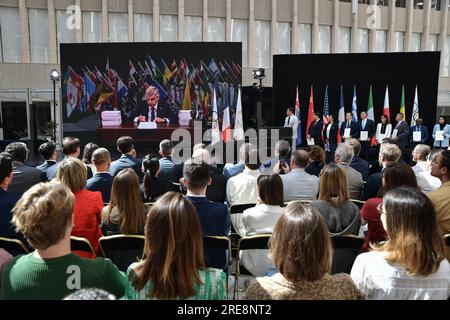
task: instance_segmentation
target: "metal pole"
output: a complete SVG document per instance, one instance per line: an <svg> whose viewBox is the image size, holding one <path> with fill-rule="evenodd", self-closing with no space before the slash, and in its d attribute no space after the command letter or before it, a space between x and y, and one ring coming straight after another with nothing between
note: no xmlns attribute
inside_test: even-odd
<svg viewBox="0 0 450 320"><path fill-rule="evenodd" d="M53 139L56 144L56 81L57 80L53 79L53 101L54 117L53 122L54 126L53 131Z"/></svg>

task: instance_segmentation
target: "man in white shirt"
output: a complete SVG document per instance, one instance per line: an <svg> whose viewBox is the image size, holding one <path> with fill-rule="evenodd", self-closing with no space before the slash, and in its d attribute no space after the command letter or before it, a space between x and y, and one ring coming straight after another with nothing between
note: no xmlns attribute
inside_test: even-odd
<svg viewBox="0 0 450 320"><path fill-rule="evenodd" d="M297 129L299 124L299 120L298 119L294 114L294 109L293 107L289 107L286 112L287 117L285 119L284 127L292 127L292 148L294 151L296 147L297 133Z"/></svg>
<svg viewBox="0 0 450 320"><path fill-rule="evenodd" d="M284 200L286 202L293 200L303 199L310 200L316 199L317 197L319 186L319 178L313 175L308 174L305 169L309 162L309 153L304 150L297 150L292 153L291 162L291 171L286 163L281 167L286 174L280 176L283 182ZM275 170L280 167L278 162L275 166Z"/></svg>
<svg viewBox="0 0 450 320"><path fill-rule="evenodd" d="M416 165L412 167L416 177L418 185L421 191L425 193L437 190L441 185L441 180L431 175L431 169L426 159L431 151L429 146L424 144L417 144L412 153L412 157L414 162L416 162Z"/></svg>

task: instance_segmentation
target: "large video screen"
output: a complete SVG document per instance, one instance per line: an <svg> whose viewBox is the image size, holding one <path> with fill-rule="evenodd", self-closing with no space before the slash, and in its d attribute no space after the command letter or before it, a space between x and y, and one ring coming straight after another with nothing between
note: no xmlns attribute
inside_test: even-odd
<svg viewBox="0 0 450 320"><path fill-rule="evenodd" d="M121 135L135 135L137 140L154 136L155 141L161 138L156 130L138 134L141 122L155 122L161 130L168 134L175 128L192 126L192 120L201 120L206 127L211 124L214 94L216 99L219 119L225 107L229 107L232 118L235 111L239 86L241 85L242 72L241 61L242 50L241 43L225 43L178 42L174 43L127 43L61 44L62 100L63 131L65 135L89 136L91 141L97 141L104 144L114 144L117 137Z"/></svg>

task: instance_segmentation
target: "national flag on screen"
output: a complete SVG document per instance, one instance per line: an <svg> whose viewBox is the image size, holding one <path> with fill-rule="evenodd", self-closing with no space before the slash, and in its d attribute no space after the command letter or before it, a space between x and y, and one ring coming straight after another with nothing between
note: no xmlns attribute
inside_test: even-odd
<svg viewBox="0 0 450 320"><path fill-rule="evenodd" d="M314 110L313 93L313 86L311 85L310 99L309 102L308 114L307 123L306 132L308 135L308 131L310 126L314 120Z"/></svg>
<svg viewBox="0 0 450 320"><path fill-rule="evenodd" d="M127 87L124 83L120 77L118 77L118 86L117 84L118 95L119 99L124 97L127 96L128 92L128 88Z"/></svg>
<svg viewBox="0 0 450 320"><path fill-rule="evenodd" d="M297 145L301 145L302 141L301 119L300 114L300 109L299 92L298 87L297 85L296 92L296 96L295 111L295 115L298 119L297 135L296 144Z"/></svg>
<svg viewBox="0 0 450 320"><path fill-rule="evenodd" d="M129 60L129 82L134 83L136 86L137 84L136 76L138 76L137 72L131 60Z"/></svg>
<svg viewBox="0 0 450 320"><path fill-rule="evenodd" d="M352 103L352 120L355 122L359 121L358 120L357 101L356 90L356 86L354 86L353 96Z"/></svg>
<svg viewBox="0 0 450 320"><path fill-rule="evenodd" d="M374 113L373 103L372 86L370 86L369 92L368 105L367 114L367 118L373 121L375 120ZM372 146L376 145L376 138L375 134L372 138L371 143Z"/></svg>
<svg viewBox="0 0 450 320"><path fill-rule="evenodd" d="M90 111L91 101L92 97L96 91L96 86L94 82L89 75L85 71L84 75L85 91L85 98L88 112Z"/></svg>
<svg viewBox="0 0 450 320"><path fill-rule="evenodd" d="M209 67L210 72L212 73L215 78L220 72L218 67L214 59L211 59L211 60L208 67Z"/></svg>
<svg viewBox="0 0 450 320"><path fill-rule="evenodd" d="M418 97L418 93L417 84L415 90L415 95L413 107L412 114L411 122L411 126L415 126L416 125L416 121L419 117L419 112Z"/></svg>
<svg viewBox="0 0 450 320"><path fill-rule="evenodd" d="M235 121L233 134L235 140L243 140L245 139L244 132L243 119L242 110L241 93L241 89L239 86L238 93Z"/></svg>
<svg viewBox="0 0 450 320"><path fill-rule="evenodd" d="M383 112L384 115L386 115L390 122L390 112L389 101L389 97L388 84L386 87L384 103Z"/></svg>
<svg viewBox="0 0 450 320"><path fill-rule="evenodd" d="M338 117L339 127L340 129L341 125L345 120L345 114L344 101L343 88L341 84L340 95L339 108ZM338 137L338 143L341 143L341 138L342 140L341 133L339 133L337 139Z"/></svg>
<svg viewBox="0 0 450 320"><path fill-rule="evenodd" d="M186 82L185 88L183 101L182 106L182 110L189 110L192 108L192 104L190 90L190 82L188 79Z"/></svg>

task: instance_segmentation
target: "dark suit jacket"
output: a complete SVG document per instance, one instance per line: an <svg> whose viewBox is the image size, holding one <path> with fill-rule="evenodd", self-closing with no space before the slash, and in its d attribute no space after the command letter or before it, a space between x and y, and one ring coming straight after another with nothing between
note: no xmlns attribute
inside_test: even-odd
<svg viewBox="0 0 450 320"><path fill-rule="evenodd" d="M97 173L93 175L93 177L87 180L86 189L92 191L100 191L102 195L103 202L108 202L110 201L111 189L113 181L114 178L108 173Z"/></svg>
<svg viewBox="0 0 450 320"><path fill-rule="evenodd" d="M315 145L323 146L322 136L323 122L324 121L320 120L319 121L311 123L311 124L308 130L308 135L309 133L310 137L314 139Z"/></svg>
<svg viewBox="0 0 450 320"><path fill-rule="evenodd" d="M325 165L320 165L318 161L313 161L315 162L310 162L305 169L305 172L310 173L308 174L314 175L318 177L319 177L320 173L324 166Z"/></svg>
<svg viewBox="0 0 450 320"><path fill-rule="evenodd" d="M421 132L421 139L420 144L421 142L423 144L427 142L428 138L428 131L426 126L422 125L419 128ZM417 131L417 125L410 127L410 143L413 144L417 144L420 142L414 142L413 139L413 132L416 131Z"/></svg>
<svg viewBox="0 0 450 320"><path fill-rule="evenodd" d="M24 237L15 231L15 226L11 223L12 217L12 210L17 201L20 199L20 196L4 190L4 189L0 188L0 237L6 237L20 239Z"/></svg>
<svg viewBox="0 0 450 320"><path fill-rule="evenodd" d="M369 176L365 185L365 187L362 198L363 201L366 201L371 198L375 198L377 195L379 190L382 186L382 171L380 171Z"/></svg>
<svg viewBox="0 0 450 320"><path fill-rule="evenodd" d="M353 121L351 121L350 126L350 136L353 138L357 138L357 136L356 123ZM342 138L344 135L347 122L345 120L341 125L340 130L340 134Z"/></svg>
<svg viewBox="0 0 450 320"><path fill-rule="evenodd" d="M333 123L331 128L330 131L330 135L328 138L327 134L328 126L332 125L329 122L325 127L323 132L324 138L324 139L328 139L330 144L334 144L337 143L337 139L339 130L339 127L337 123Z"/></svg>
<svg viewBox="0 0 450 320"><path fill-rule="evenodd" d="M183 174L183 163L177 164L174 163L170 157L164 157L159 160L160 168L159 177L162 179L170 181L175 183L179 183L179 181Z"/></svg>
<svg viewBox="0 0 450 320"><path fill-rule="evenodd" d="M117 160L112 162L109 171L111 176L115 177L121 170L129 168L132 168L140 178L142 177L142 173L141 169L142 161L141 159L135 158L130 155L126 154L124 154Z"/></svg>
<svg viewBox="0 0 450 320"><path fill-rule="evenodd" d="M409 141L410 129L408 124L404 121L403 120L397 128L396 127L397 131L396 142L397 146L401 149L403 149L409 146Z"/></svg>
<svg viewBox="0 0 450 320"><path fill-rule="evenodd" d="M215 174L211 171L211 184L207 186L206 195L207 199L214 202L218 202L222 203L225 201L226 197L226 190L227 178L222 174Z"/></svg>
<svg viewBox="0 0 450 320"><path fill-rule="evenodd" d="M371 139L375 133L376 129L374 121L369 119L366 119L366 123L364 128L362 128L362 120L359 120L356 125L356 130L357 132L355 137L359 139L361 130L362 131L368 131L368 138Z"/></svg>
<svg viewBox="0 0 450 320"><path fill-rule="evenodd" d="M56 161L52 161L48 160L42 164L36 167L38 169L42 171L47 182L51 180L56 176L57 168Z"/></svg>
<svg viewBox="0 0 450 320"><path fill-rule="evenodd" d="M351 163L350 162L350 167L351 167L362 174L364 182L365 181L367 181L369 174L369 162L356 156L354 156Z"/></svg>
<svg viewBox="0 0 450 320"><path fill-rule="evenodd" d="M174 185L169 181L164 180L159 177L155 177L153 181L152 189L151 194L147 197L146 198L145 192L145 188L144 183L141 184L140 189L142 196L144 202L154 202L157 198L170 191L176 191Z"/></svg>
<svg viewBox="0 0 450 320"><path fill-rule="evenodd" d="M170 124L175 124L179 123L178 113L168 104L165 101L159 100L157 105L156 112L156 116L160 118L167 118L170 122ZM133 118L137 117L141 115L145 116L146 120L149 121L149 109L150 111L148 104L146 100L142 100L138 105L134 114Z"/></svg>
<svg viewBox="0 0 450 320"><path fill-rule="evenodd" d="M188 197L196 208L202 229L203 236L227 236L229 233L231 228L230 217L227 206L222 203L211 202L205 197L192 197L188 196ZM223 269L226 267L226 252L223 250L205 250L205 256L207 268L208 267Z"/></svg>
<svg viewBox="0 0 450 320"><path fill-rule="evenodd" d="M14 161L13 163L14 167L13 172L13 179L11 184L8 189L9 192L14 193L21 196L30 188L36 184L47 181L46 177L42 171L36 168L28 166L22 163Z"/></svg>

